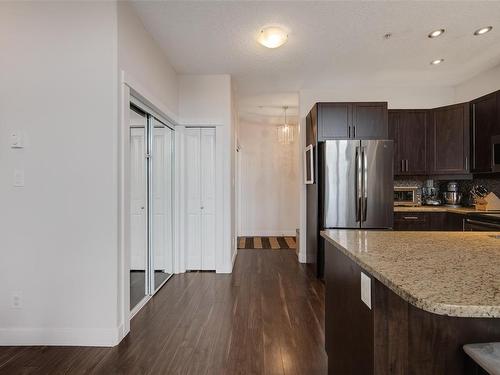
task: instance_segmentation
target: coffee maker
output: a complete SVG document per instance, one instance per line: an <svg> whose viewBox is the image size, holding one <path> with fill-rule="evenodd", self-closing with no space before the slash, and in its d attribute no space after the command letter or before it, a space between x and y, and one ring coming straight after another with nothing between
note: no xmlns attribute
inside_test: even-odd
<svg viewBox="0 0 500 375"><path fill-rule="evenodd" d="M447 189L443 194L443 198L446 206L451 207L460 207L460 203L462 196L459 192L459 186L457 182L453 181L447 184Z"/></svg>

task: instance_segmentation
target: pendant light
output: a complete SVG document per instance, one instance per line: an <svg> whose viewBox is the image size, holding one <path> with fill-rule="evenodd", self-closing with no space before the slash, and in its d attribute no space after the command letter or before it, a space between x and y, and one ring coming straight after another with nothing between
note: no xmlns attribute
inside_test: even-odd
<svg viewBox="0 0 500 375"><path fill-rule="evenodd" d="M278 126L277 131L278 138L278 142L282 144L289 144L293 143L294 137L294 130L292 126L287 123L287 119L286 112L288 108L289 107L285 106L283 107L284 111L284 122L283 124Z"/></svg>

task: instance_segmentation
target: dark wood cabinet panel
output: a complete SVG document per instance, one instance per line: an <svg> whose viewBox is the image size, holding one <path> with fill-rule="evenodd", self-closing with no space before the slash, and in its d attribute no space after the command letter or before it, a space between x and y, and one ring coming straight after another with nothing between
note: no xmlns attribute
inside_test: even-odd
<svg viewBox="0 0 500 375"><path fill-rule="evenodd" d="M328 355L328 373L333 375L340 374L373 374L373 355L374 351L373 334L373 321L372 310L361 301L360 295L361 283L360 274L362 269L345 255L335 248L329 242L325 241L326 245L325 254L325 341L325 348Z"/></svg>
<svg viewBox="0 0 500 375"><path fill-rule="evenodd" d="M395 175L426 175L428 171L427 164L427 128L428 110L393 110L389 112L389 139L393 139L395 143L394 164Z"/></svg>
<svg viewBox="0 0 500 375"><path fill-rule="evenodd" d="M337 102L333 103L317 103L318 119L318 141L324 141L330 139L387 139L388 135L387 102L375 102L371 103L365 102Z"/></svg>
<svg viewBox="0 0 500 375"><path fill-rule="evenodd" d="M415 212L395 212L394 215L394 225L393 229L397 231L424 231L429 230L429 217L427 213Z"/></svg>
<svg viewBox="0 0 500 375"><path fill-rule="evenodd" d="M423 175L427 173L427 115L428 111L424 110L409 110L403 112L400 122L400 137L402 138L399 143L400 147L400 156L404 161L405 173L412 175Z"/></svg>
<svg viewBox="0 0 500 375"><path fill-rule="evenodd" d="M352 115L353 117L351 138L366 139L387 139L388 135L388 124L387 103L376 102L374 103L352 103Z"/></svg>
<svg viewBox="0 0 500 375"><path fill-rule="evenodd" d="M461 214L446 212L394 212L394 230L399 231L463 231L463 220L464 216Z"/></svg>
<svg viewBox="0 0 500 375"><path fill-rule="evenodd" d="M319 141L323 141L329 139L345 139L349 138L351 119L351 105L348 103L318 103L317 107L318 115Z"/></svg>
<svg viewBox="0 0 500 375"><path fill-rule="evenodd" d="M432 110L432 118L428 136L429 142L429 152L430 174L452 175L453 174L469 174L469 103L464 103L440 108Z"/></svg>
<svg viewBox="0 0 500 375"><path fill-rule="evenodd" d="M402 159L399 153L399 144L400 138L399 131L400 117L401 115L399 111L388 111L388 139L393 140L394 144L394 165L393 169L394 171L394 175L401 175L403 172L403 168Z"/></svg>
<svg viewBox="0 0 500 375"><path fill-rule="evenodd" d="M493 93L472 101L471 106L471 123L472 127L471 131L472 139L471 145L472 153L472 172L477 173L485 172L488 173L492 171L492 157L491 136L500 133L500 125L497 102L498 93Z"/></svg>
<svg viewBox="0 0 500 375"><path fill-rule="evenodd" d="M450 231L463 231L464 227L463 226L464 219L464 215L455 213L447 213L444 225L444 229L441 230Z"/></svg>
<svg viewBox="0 0 500 375"><path fill-rule="evenodd" d="M446 227L448 213L444 212L436 212L434 213L428 213L428 219L429 223L428 230L433 231L443 231L447 230Z"/></svg>

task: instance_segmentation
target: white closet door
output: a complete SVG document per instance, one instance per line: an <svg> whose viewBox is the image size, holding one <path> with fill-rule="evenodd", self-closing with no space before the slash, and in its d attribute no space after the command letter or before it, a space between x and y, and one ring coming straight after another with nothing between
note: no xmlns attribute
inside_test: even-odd
<svg viewBox="0 0 500 375"><path fill-rule="evenodd" d="M201 129L201 140L200 144L201 154L201 173L200 177L201 187L201 227L202 259L201 270L216 270L215 257L215 167L215 128Z"/></svg>
<svg viewBox="0 0 500 375"><path fill-rule="evenodd" d="M140 128L130 128L130 145L131 183L131 259L131 264L130 268L133 270L145 270L146 266L146 246L147 221L146 198L146 189L145 152L145 127Z"/></svg>
<svg viewBox="0 0 500 375"><path fill-rule="evenodd" d="M185 257L187 270L198 270L202 269L201 227L201 190L200 175L201 171L200 166L200 138L201 132L199 128L188 128L185 132L185 148L186 188L185 192L186 200L186 252Z"/></svg>

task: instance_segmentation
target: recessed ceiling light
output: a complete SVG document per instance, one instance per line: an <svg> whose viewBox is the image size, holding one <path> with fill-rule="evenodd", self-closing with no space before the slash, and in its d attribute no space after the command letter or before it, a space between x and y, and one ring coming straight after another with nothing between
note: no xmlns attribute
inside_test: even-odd
<svg viewBox="0 0 500 375"><path fill-rule="evenodd" d="M493 27L491 26L487 26L489 27L483 27L479 29L474 32L474 36L475 34L476 36L485 34L492 30Z"/></svg>
<svg viewBox="0 0 500 375"><path fill-rule="evenodd" d="M443 59L438 59L431 61L431 63L429 64L433 65L437 65L443 62L445 60Z"/></svg>
<svg viewBox="0 0 500 375"><path fill-rule="evenodd" d="M445 29L438 29L436 30L435 30L428 34L428 37L431 38L435 38L441 36L445 31Z"/></svg>
<svg viewBox="0 0 500 375"><path fill-rule="evenodd" d="M257 40L259 43L268 48L276 48L282 45L287 42L288 36L286 31L279 27L275 26L266 27L261 30Z"/></svg>

